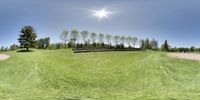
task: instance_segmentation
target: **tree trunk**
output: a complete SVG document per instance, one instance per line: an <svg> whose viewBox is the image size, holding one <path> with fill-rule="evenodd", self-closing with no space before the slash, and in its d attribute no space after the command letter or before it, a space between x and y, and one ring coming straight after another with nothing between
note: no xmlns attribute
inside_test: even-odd
<svg viewBox="0 0 200 100"><path fill-rule="evenodd" d="M29 50L29 48L25 48L27 49L28 52Z"/></svg>

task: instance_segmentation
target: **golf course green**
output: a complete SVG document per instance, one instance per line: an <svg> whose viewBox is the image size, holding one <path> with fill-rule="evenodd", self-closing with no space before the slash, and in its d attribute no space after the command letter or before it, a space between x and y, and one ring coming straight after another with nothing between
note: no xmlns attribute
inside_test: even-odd
<svg viewBox="0 0 200 100"><path fill-rule="evenodd" d="M190 99L194 100L200 98L200 62L196 61L171 58L167 56L165 52L145 51L126 51L100 52L78 53L73 53L71 49L51 50L39 50L33 49L33 52L25 52L9 51L3 53L11 56L6 60L0 61L0 100L132 100L137 99L141 100L150 99L163 100Z"/></svg>

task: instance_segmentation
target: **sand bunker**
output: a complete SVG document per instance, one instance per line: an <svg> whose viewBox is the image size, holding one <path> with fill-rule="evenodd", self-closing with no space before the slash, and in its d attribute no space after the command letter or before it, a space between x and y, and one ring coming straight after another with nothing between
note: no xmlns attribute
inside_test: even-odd
<svg viewBox="0 0 200 100"><path fill-rule="evenodd" d="M9 58L11 56L4 54L0 54L0 61L3 60L5 60Z"/></svg>
<svg viewBox="0 0 200 100"><path fill-rule="evenodd" d="M171 57L183 59L196 60L200 61L200 54L190 53L169 53L170 58Z"/></svg>

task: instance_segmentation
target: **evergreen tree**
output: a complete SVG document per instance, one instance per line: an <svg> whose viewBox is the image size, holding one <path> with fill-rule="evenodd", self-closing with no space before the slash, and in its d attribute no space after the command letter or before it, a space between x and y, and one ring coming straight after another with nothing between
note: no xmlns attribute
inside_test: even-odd
<svg viewBox="0 0 200 100"><path fill-rule="evenodd" d="M165 41L161 48L162 51L169 51L169 47L170 47L168 44L167 40L165 40Z"/></svg>
<svg viewBox="0 0 200 100"><path fill-rule="evenodd" d="M28 51L30 47L35 47L36 43L36 38L37 36L33 27L31 26L24 26L21 30L20 32L22 33L19 35L19 39L18 40L20 44L21 49L22 48L26 48L27 52Z"/></svg>
<svg viewBox="0 0 200 100"><path fill-rule="evenodd" d="M149 39L148 38L146 39L144 45L145 43L145 49L151 49Z"/></svg>
<svg viewBox="0 0 200 100"><path fill-rule="evenodd" d="M140 42L140 47L141 49L145 49L145 40L142 39Z"/></svg>

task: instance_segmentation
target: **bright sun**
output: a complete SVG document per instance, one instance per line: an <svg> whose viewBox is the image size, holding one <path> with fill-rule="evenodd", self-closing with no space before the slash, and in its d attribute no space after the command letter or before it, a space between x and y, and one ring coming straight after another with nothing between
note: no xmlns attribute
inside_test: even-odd
<svg viewBox="0 0 200 100"><path fill-rule="evenodd" d="M93 10L93 16L95 16L99 18L100 19L104 18L108 18L110 16L107 16L113 12L110 12L105 9L101 9L99 10Z"/></svg>

